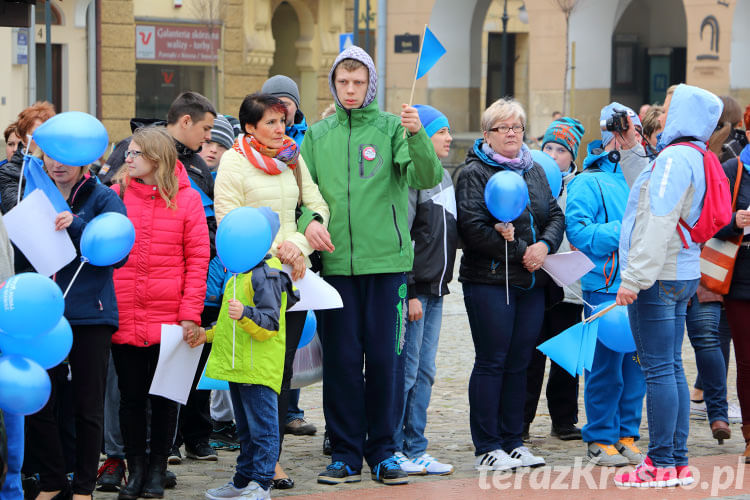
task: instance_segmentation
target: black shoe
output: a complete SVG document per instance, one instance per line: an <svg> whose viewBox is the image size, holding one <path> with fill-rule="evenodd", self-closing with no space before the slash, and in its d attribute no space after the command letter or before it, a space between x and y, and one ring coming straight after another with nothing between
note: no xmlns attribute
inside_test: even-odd
<svg viewBox="0 0 750 500"><path fill-rule="evenodd" d="M274 489L281 490L290 489L294 488L295 483L291 478L287 477L288 478L273 479L271 487Z"/></svg>
<svg viewBox="0 0 750 500"><path fill-rule="evenodd" d="M147 477L141 497L146 498L164 498L164 491L165 475L167 463L166 457L162 456L157 456L151 455L150 462L147 473Z"/></svg>
<svg viewBox="0 0 750 500"><path fill-rule="evenodd" d="M24 498L35 499L38 495L40 493L39 480L37 476L28 476L22 475L22 486L24 494Z"/></svg>
<svg viewBox="0 0 750 500"><path fill-rule="evenodd" d="M227 422L214 421L209 443L213 449L237 450L240 446L235 423L231 421Z"/></svg>
<svg viewBox="0 0 750 500"><path fill-rule="evenodd" d="M375 466L371 473L372 480L380 482L387 485L394 485L407 484L409 481L409 477L407 473L402 470L395 457L393 456L385 459Z"/></svg>
<svg viewBox="0 0 750 500"><path fill-rule="evenodd" d="M361 471L352 469L347 465L344 462L338 461L327 466L326 470L318 474L317 482L323 484L337 484L361 481Z"/></svg>
<svg viewBox="0 0 750 500"><path fill-rule="evenodd" d="M332 454L332 448L328 433L327 430L324 434L323 447L323 454L329 456L333 455Z"/></svg>
<svg viewBox="0 0 750 500"><path fill-rule="evenodd" d="M551 436L556 437L561 440L565 441L572 440L582 440L581 430L572 424L557 426L553 425L551 429Z"/></svg>
<svg viewBox="0 0 750 500"><path fill-rule="evenodd" d="M178 465L182 463L182 456L180 450L178 446L173 446L168 456L168 464L173 465Z"/></svg>
<svg viewBox="0 0 750 500"><path fill-rule="evenodd" d="M198 443L194 446L191 446L186 443L185 446L186 456L192 459L204 461L217 461L218 457L216 451L207 443Z"/></svg>
<svg viewBox="0 0 750 500"><path fill-rule="evenodd" d="M164 484L164 488L167 489L172 489L176 487L177 481L176 474L169 470L165 470Z"/></svg>
<svg viewBox="0 0 750 500"><path fill-rule="evenodd" d="M146 479L146 460L144 456L127 457L127 466L129 472L126 485L120 489L118 496L118 500L136 500L142 493Z"/></svg>
<svg viewBox="0 0 750 500"><path fill-rule="evenodd" d="M117 492L122 485L126 469L124 460L120 458L108 458L99 469L96 485L97 485L99 491L112 492Z"/></svg>

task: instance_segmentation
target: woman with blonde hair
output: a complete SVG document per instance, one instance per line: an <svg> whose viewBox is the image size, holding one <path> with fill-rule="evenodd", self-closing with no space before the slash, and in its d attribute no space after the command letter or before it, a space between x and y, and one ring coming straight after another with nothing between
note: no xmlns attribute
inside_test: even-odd
<svg viewBox="0 0 750 500"><path fill-rule="evenodd" d="M198 327L205 297L207 271L210 253L207 224L200 196L191 186L185 167L178 161L174 141L164 129L159 127L144 127L135 132L125 154L126 167L119 172L113 188L124 201L128 216L135 227L136 240L126 264L115 272L114 278L119 310L119 329L113 337L112 353L118 377L120 394L120 420L129 472L127 485L120 490L118 499L162 498L167 458L175 431L178 404L163 397L148 394L159 355L162 323L180 325L189 333ZM151 402L150 455L146 457L146 398ZM192 378L194 373L183 374Z"/></svg>

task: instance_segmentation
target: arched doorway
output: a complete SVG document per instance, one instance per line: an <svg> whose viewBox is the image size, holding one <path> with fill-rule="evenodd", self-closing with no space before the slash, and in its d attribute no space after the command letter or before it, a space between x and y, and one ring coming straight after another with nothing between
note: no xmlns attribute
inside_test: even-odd
<svg viewBox="0 0 750 500"><path fill-rule="evenodd" d="M668 86L686 81L687 27L685 11L682 0L661 0L657 2L646 0L621 0L618 11L623 13L616 21L616 26L612 36L611 99L622 103L636 110L644 103L663 102Z"/></svg>
<svg viewBox="0 0 750 500"><path fill-rule="evenodd" d="M284 1L275 9L271 22L272 33L275 41L275 49L273 62L269 70L269 75L275 75L279 74L287 76L295 81L299 86L300 80L300 76L297 64L298 54L296 44L300 34L300 24L299 19L295 10L290 3Z"/></svg>

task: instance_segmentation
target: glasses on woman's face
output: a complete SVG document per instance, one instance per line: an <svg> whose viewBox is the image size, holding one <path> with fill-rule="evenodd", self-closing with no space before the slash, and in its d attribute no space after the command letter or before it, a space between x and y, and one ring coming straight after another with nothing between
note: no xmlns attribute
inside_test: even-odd
<svg viewBox="0 0 750 500"><path fill-rule="evenodd" d="M143 154L142 151L132 150L127 150L124 155L126 160L129 158L135 159Z"/></svg>
<svg viewBox="0 0 750 500"><path fill-rule="evenodd" d="M490 132L498 132L503 135L507 134L512 129L514 133L518 134L522 133L526 128L522 125L515 125L511 127L504 125L499 126L495 127L489 129Z"/></svg>

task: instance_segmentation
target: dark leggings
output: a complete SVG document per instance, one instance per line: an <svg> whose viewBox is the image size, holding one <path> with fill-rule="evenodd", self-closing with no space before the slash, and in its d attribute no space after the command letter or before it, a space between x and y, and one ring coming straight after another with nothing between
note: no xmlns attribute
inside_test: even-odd
<svg viewBox="0 0 750 500"><path fill-rule="evenodd" d="M60 437L60 431L54 409L63 395L60 390L60 384L66 380L70 366L76 439L75 448L74 477L71 490L76 494L89 495L94 491L102 442L104 394L111 338L115 328L107 325L73 325L73 343L69 356L69 364L61 364L48 371L52 384L51 395L46 405L37 413L26 418L26 455L28 460L38 464L41 491L57 491L67 487L66 462Z"/></svg>
<svg viewBox="0 0 750 500"><path fill-rule="evenodd" d="M728 321L731 329L737 367L737 378L736 385L741 411L743 425L750 425L750 324L748 320L750 316L750 300L737 300L724 298Z"/></svg>
<svg viewBox="0 0 750 500"><path fill-rule="evenodd" d="M293 374L293 363L296 352L304 326L307 315L307 311L297 311L291 312L287 311L285 316L286 324L286 348L281 392L278 397L279 444L279 455L281 455L287 411L289 404L290 391L289 387Z"/></svg>

